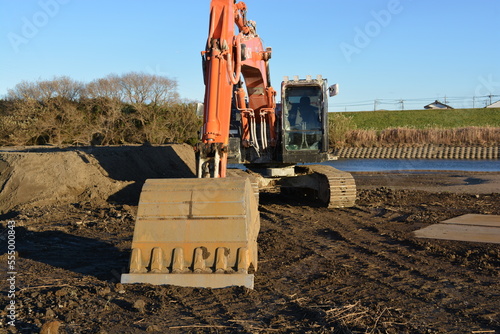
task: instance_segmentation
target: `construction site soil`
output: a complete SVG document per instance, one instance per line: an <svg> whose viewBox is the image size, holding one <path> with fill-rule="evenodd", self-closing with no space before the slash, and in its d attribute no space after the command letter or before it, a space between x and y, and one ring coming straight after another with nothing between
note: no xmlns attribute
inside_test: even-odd
<svg viewBox="0 0 500 334"><path fill-rule="evenodd" d="M194 158L190 147L182 145L160 147L132 146L125 147L8 149L0 152L1 257L0 333L324 333L493 333L500 330L500 244L495 244L415 238L412 232L426 226L464 214L500 214L500 173L442 172L410 173L354 173L358 188L357 206L341 209L326 209L307 199L284 195L272 188L260 193L261 230L259 236L259 269L255 274L255 290L238 287L219 289L187 288L141 284L121 285L120 276L127 268L140 188L146 178L193 177ZM7 239L12 225L15 221L15 266L8 269ZM6 281L6 274L13 271L16 281ZM15 307L14 313L7 309L13 299ZM9 296L9 289L14 282L15 294ZM15 315L15 327L8 324Z"/></svg>

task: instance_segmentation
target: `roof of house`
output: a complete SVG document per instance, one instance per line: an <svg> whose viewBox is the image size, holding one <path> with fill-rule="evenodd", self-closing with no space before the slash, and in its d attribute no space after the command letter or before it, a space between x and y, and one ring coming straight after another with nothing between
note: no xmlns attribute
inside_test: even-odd
<svg viewBox="0 0 500 334"><path fill-rule="evenodd" d="M437 100L436 101L425 106L423 107L426 109L454 109L454 108Z"/></svg>
<svg viewBox="0 0 500 334"><path fill-rule="evenodd" d="M493 103L485 107L488 108L500 108L500 100L498 101Z"/></svg>

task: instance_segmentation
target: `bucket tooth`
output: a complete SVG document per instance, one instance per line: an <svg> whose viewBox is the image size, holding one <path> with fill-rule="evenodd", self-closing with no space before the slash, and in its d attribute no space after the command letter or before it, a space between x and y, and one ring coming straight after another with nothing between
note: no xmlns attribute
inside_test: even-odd
<svg viewBox="0 0 500 334"><path fill-rule="evenodd" d="M174 249L173 253L172 268L172 273L183 273L187 271L184 264L184 253L183 249L178 247Z"/></svg>
<svg viewBox="0 0 500 334"><path fill-rule="evenodd" d="M163 272L163 260L162 251L160 247L154 247L152 251L150 271L153 273L159 273Z"/></svg>
<svg viewBox="0 0 500 334"><path fill-rule="evenodd" d="M250 265L250 259L249 252L247 248L240 248L238 252L238 256L237 269L239 273L247 274L248 273L248 269Z"/></svg>
<svg viewBox="0 0 500 334"><path fill-rule="evenodd" d="M130 268L130 272L133 273L144 273L148 271L145 268L142 264L141 255L141 250L138 248L133 248L131 253Z"/></svg>
<svg viewBox="0 0 500 334"><path fill-rule="evenodd" d="M215 272L218 273L225 273L227 270L227 254L226 256L227 249L224 247L218 247L216 253L216 259Z"/></svg>
<svg viewBox="0 0 500 334"><path fill-rule="evenodd" d="M200 247L195 249L193 265L193 271L196 273L204 273L211 272L211 270L206 267L206 264L204 256L204 252L203 248Z"/></svg>

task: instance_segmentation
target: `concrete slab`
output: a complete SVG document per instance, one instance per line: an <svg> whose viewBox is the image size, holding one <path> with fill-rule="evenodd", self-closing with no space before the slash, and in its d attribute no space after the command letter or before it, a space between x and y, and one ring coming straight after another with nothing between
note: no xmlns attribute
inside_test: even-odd
<svg viewBox="0 0 500 334"><path fill-rule="evenodd" d="M291 177L295 176L295 173L294 166L288 166L290 167L274 168L266 168L265 171L265 176L270 177Z"/></svg>
<svg viewBox="0 0 500 334"><path fill-rule="evenodd" d="M427 238L475 242L496 243L500 244L500 215L488 215L468 214L462 216L456 217L428 227L413 232L414 236L420 238Z"/></svg>
<svg viewBox="0 0 500 334"><path fill-rule="evenodd" d="M447 224L472 225L479 226L487 226L496 227L500 228L500 215L493 215L471 214L464 215L449 219L440 223Z"/></svg>

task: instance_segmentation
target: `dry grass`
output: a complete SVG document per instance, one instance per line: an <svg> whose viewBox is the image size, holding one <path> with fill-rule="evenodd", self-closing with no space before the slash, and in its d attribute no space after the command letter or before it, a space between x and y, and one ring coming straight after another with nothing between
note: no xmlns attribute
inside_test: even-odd
<svg viewBox="0 0 500 334"><path fill-rule="evenodd" d="M335 148L344 147L371 147L412 146L412 147L430 144L452 146L498 146L500 143L500 128L496 127L478 127L473 126L448 129L431 128L427 129L402 128L390 128L382 131L370 130L360 130L356 129L346 131L344 141L337 140L334 144Z"/></svg>

